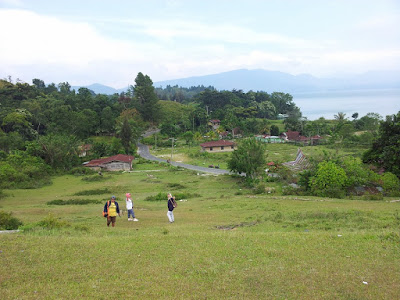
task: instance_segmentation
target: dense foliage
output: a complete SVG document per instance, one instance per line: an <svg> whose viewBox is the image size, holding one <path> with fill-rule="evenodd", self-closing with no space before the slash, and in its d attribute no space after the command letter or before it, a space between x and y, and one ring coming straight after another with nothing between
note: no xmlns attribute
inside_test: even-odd
<svg viewBox="0 0 400 300"><path fill-rule="evenodd" d="M400 110L397 115L393 115L387 116L385 121L381 122L381 124L379 128L378 137L373 144L371 149L366 152L363 158L364 162L372 163L389 171L393 173L400 178Z"/></svg>

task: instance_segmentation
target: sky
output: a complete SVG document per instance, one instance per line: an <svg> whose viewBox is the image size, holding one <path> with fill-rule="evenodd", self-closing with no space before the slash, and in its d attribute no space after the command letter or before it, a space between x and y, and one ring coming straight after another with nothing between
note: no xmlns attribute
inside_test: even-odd
<svg viewBox="0 0 400 300"><path fill-rule="evenodd" d="M239 69L262 69L289 73L293 75L308 74L321 78L361 73L378 70L400 70L400 0L196 0L62 0L0 0L0 78L10 78L31 84L34 78L42 79L46 84L64 82L82 86L98 83L118 88L134 85L134 80L138 72L149 75L153 82L219 73Z"/></svg>

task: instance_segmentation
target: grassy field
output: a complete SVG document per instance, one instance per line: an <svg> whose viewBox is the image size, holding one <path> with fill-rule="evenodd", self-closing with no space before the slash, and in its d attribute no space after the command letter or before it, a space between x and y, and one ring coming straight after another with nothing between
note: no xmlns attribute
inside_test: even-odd
<svg viewBox="0 0 400 300"><path fill-rule="evenodd" d="M355 200L281 196L277 194L254 195L240 183L240 179L227 176L202 176L186 170L177 170L166 165L150 164L137 164L132 173L114 174L105 173L101 181L83 181L82 177L62 176L53 179L53 184L36 190L7 190L5 198L0 199L0 209L9 212L24 222L25 232L0 234L0 294L3 299L122 299L134 297L141 299L400 299L400 202ZM124 208L123 194L130 191L134 199L136 216L140 222L128 222L126 215L117 219L116 228L107 228L105 219L101 215L104 203L112 195L116 195L120 205ZM168 224L166 201L146 201L146 197L167 191L185 193L189 196L179 201L175 212L175 223ZM47 205L52 200L85 200L100 200L99 204L75 205ZM105 194L96 195L99 190Z"/></svg>
<svg viewBox="0 0 400 300"><path fill-rule="evenodd" d="M157 147L159 148L150 147L150 152L155 156L166 159L171 159L171 151L173 161L181 162L201 166L218 165L223 169L228 169L227 162L231 154L230 152L210 153L201 152L201 146L190 146L179 144L172 152L170 147L164 148ZM324 151L332 154L333 155L337 153L340 156L350 156L361 157L363 149L359 147L351 148L344 148L336 149L329 146L320 145L318 146L302 146L286 143L278 143L274 144L266 144L266 152L267 162L272 161L281 163L295 160L299 146L308 158L315 158L322 157Z"/></svg>

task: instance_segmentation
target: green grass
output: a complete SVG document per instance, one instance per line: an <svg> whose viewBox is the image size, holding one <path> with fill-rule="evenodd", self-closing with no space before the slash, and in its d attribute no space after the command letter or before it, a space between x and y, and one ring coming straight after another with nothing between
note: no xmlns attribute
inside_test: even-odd
<svg viewBox="0 0 400 300"><path fill-rule="evenodd" d="M83 182L80 178L69 175L53 178L53 184L36 190L6 190L0 201L0 210L13 212L13 216L23 221L26 232L13 234L0 234L0 293L3 299L124 299L130 297L144 299L400 299L400 202L372 201L285 196L274 194L255 195L236 178L225 176L199 176L190 171L172 171L165 165L143 163L135 166L132 173L106 174L112 178L104 182ZM114 193L123 209L125 192L130 192L133 196L135 213L140 222L128 222L126 214L118 220L115 228L107 228L101 212L106 199ZM169 224L166 214L168 201L144 201L147 197L171 191L202 195L179 202L175 213L175 223ZM83 205L46 205L52 200L80 199L79 192L83 199L102 200L100 204L90 203ZM109 195L84 193L104 189L111 191ZM276 183L266 183L272 187Z"/></svg>
<svg viewBox="0 0 400 300"><path fill-rule="evenodd" d="M340 147L342 148L336 149L329 145L309 146L301 146L290 143L272 143L266 145L266 154L268 163L271 161L279 163L291 161L295 160L298 148L301 148L304 154L309 158L313 158L317 159L323 157L324 151L332 155L336 155L340 157L349 156L361 157L364 150L360 147L346 148ZM185 145L180 145L173 150L172 160L194 165L206 167L210 165L219 165L221 169L228 169L228 165L227 163L230 158L231 152L209 153L201 152L201 146L193 146L189 147ZM156 156L166 159L171 159L171 148L157 148L157 150L151 149L151 153Z"/></svg>

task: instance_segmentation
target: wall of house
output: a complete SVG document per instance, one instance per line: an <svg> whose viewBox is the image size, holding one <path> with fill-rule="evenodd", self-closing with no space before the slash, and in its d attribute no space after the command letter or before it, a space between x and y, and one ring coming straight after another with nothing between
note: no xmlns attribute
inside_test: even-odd
<svg viewBox="0 0 400 300"><path fill-rule="evenodd" d="M112 162L108 164L107 164L104 166L106 170L111 171L129 170L130 170L130 165L129 163L119 162Z"/></svg>
<svg viewBox="0 0 400 300"><path fill-rule="evenodd" d="M222 146L219 146L215 147L209 147L203 148L203 151L210 152L210 153L223 152L227 152L234 151L235 147L233 146L226 146L220 147Z"/></svg>

